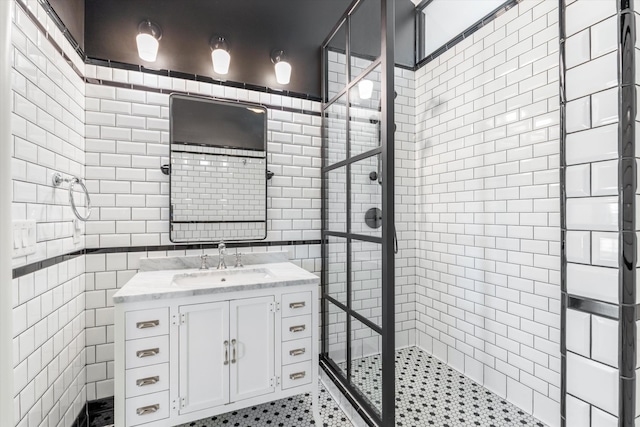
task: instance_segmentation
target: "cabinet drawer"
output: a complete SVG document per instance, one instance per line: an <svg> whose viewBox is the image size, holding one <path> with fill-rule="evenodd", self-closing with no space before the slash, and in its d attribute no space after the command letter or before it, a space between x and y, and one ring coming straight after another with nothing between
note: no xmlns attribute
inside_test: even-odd
<svg viewBox="0 0 640 427"><path fill-rule="evenodd" d="M154 336L165 335L169 333L169 312L167 307L154 309L142 310L127 312L126 315L125 327L126 329L125 334L126 340L145 338Z"/></svg>
<svg viewBox="0 0 640 427"><path fill-rule="evenodd" d="M169 391L157 393L126 399L125 409L126 415L126 423L129 427L168 418L170 414L169 399Z"/></svg>
<svg viewBox="0 0 640 427"><path fill-rule="evenodd" d="M282 390L305 385L311 383L312 379L312 362L309 361L288 365L282 367Z"/></svg>
<svg viewBox="0 0 640 427"><path fill-rule="evenodd" d="M148 338L126 341L126 369L136 368L146 366L169 362L169 335Z"/></svg>
<svg viewBox="0 0 640 427"><path fill-rule="evenodd" d="M311 360L312 354L312 338L306 338L297 340L282 342L282 364L284 365Z"/></svg>
<svg viewBox="0 0 640 427"><path fill-rule="evenodd" d="M301 292L282 295L281 309L282 311L282 317L288 317L302 315L311 314L312 310L311 292Z"/></svg>
<svg viewBox="0 0 640 427"><path fill-rule="evenodd" d="M169 389L169 363L165 363L126 370L126 397L128 398L163 391Z"/></svg>
<svg viewBox="0 0 640 427"><path fill-rule="evenodd" d="M307 315L301 316L282 318L282 341L287 341L310 337L312 325L311 319L311 315Z"/></svg>

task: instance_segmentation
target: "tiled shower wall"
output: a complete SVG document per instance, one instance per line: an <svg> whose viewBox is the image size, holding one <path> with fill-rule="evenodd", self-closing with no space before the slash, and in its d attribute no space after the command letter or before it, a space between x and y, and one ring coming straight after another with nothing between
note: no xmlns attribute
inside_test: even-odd
<svg viewBox="0 0 640 427"><path fill-rule="evenodd" d="M565 13L565 45L566 141L565 145L566 185L566 292L570 302L566 312L565 342L566 346L566 405L565 412L566 426L580 425L598 427L633 425L638 410L636 332L632 328L636 320L637 301L634 297L637 281L627 273L636 268L636 229L633 225L636 193L635 160L633 129L637 105L633 75L620 70L633 70L633 57L624 53L624 45L634 51L635 39L635 12L619 8L625 2L576 0L567 2ZM590 311L584 304L572 304L586 300L602 310ZM619 247L624 248L623 257L619 252Z"/></svg>
<svg viewBox="0 0 640 427"><path fill-rule="evenodd" d="M66 188L56 189L50 184L53 172L83 177L84 173L84 130L85 84L57 49L59 45L78 68L83 69L84 64L38 3L33 1L29 5L34 18L50 31L49 38L41 32L19 4L12 2L13 13L12 98L2 102L11 102L13 106L12 126L13 220L36 220L36 253L31 255L14 258L14 268L79 250L84 247L83 230L76 230L73 221L74 217L68 203ZM13 294L15 421L18 426L69 426L76 419L86 400L84 289L84 257L80 256L12 280Z"/></svg>
<svg viewBox="0 0 640 427"><path fill-rule="evenodd" d="M560 253L558 33L558 1L525 0L416 72L417 154L416 165L418 192L417 340L419 345L447 363L552 426L559 426L560 400Z"/></svg>

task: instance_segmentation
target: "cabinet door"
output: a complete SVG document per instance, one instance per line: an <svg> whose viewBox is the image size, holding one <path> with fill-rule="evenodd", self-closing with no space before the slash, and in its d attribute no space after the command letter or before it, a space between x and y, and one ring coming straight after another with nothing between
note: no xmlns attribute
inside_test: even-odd
<svg viewBox="0 0 640 427"><path fill-rule="evenodd" d="M234 402L275 392L275 387L272 381L275 375L275 314L272 310L273 297L261 297L230 301L230 333L232 353L230 376L230 401Z"/></svg>
<svg viewBox="0 0 640 427"><path fill-rule="evenodd" d="M226 404L229 400L229 371L230 349L228 344L229 338L229 301L213 303L192 305L180 307L181 325L179 331L179 364L180 368L179 381L181 404L180 414L184 414Z"/></svg>

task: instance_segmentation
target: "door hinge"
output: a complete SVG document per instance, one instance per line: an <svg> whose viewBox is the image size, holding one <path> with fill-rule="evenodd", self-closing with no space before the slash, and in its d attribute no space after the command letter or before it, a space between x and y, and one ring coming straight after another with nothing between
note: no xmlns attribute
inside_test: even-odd
<svg viewBox="0 0 640 427"><path fill-rule="evenodd" d="M180 407L182 409L186 407L186 398L184 397L179 397Z"/></svg>
<svg viewBox="0 0 640 427"><path fill-rule="evenodd" d="M186 323L186 318L187 318L186 314L182 313L177 315L172 315L172 324L176 326L178 326L182 325Z"/></svg>
<svg viewBox="0 0 640 427"><path fill-rule="evenodd" d="M276 387L280 385L280 377L276 376L275 376L270 379L270 386L272 387Z"/></svg>
<svg viewBox="0 0 640 427"><path fill-rule="evenodd" d="M280 303L278 302L271 302L270 305L270 311L274 313L280 311Z"/></svg>

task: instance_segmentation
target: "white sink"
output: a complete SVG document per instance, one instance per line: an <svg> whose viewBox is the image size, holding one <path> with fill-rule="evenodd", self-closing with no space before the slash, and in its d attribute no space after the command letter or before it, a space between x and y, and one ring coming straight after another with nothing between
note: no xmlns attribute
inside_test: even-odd
<svg viewBox="0 0 640 427"><path fill-rule="evenodd" d="M241 268L237 269L208 271L196 272L174 275L172 282L173 285L181 288L205 288L257 284L262 283L266 280L272 280L275 276L269 269L263 268L249 269L251 268Z"/></svg>

